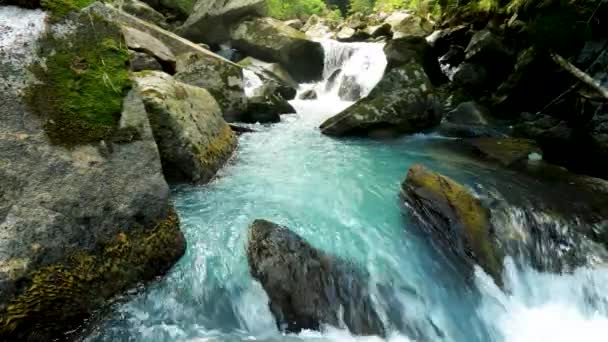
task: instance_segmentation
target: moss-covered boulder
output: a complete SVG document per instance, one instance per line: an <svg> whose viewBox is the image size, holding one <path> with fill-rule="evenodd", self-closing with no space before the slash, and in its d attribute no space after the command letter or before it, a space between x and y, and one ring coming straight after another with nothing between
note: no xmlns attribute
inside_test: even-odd
<svg viewBox="0 0 608 342"><path fill-rule="evenodd" d="M308 82L322 79L323 66L324 64L324 50L320 43L310 40L302 33L286 25L282 22L271 18L254 18L240 23L231 29L231 40L234 47L248 55L264 61L278 63L284 67L297 82Z"/></svg>
<svg viewBox="0 0 608 342"><path fill-rule="evenodd" d="M181 82L207 89L213 96L219 104L225 119L230 122L238 121L247 106L244 88L243 71L241 67L226 60L216 58L205 55L192 52L184 54L178 56L176 70L175 78Z"/></svg>
<svg viewBox="0 0 608 342"><path fill-rule="evenodd" d="M443 73L439 64L437 55L425 39L421 37L410 36L391 40L385 45L384 52L387 58L387 70L413 62L417 63L423 66L425 72L429 78L432 84L437 86L446 82L447 78Z"/></svg>
<svg viewBox="0 0 608 342"><path fill-rule="evenodd" d="M384 130L389 129L399 133L415 133L439 124L442 117L442 108L433 92L433 88L422 67L414 62L394 69L385 74L383 78L367 97L360 100L347 109L325 121L320 127L323 134L336 136L351 135L364 135L372 133L377 129Z"/></svg>
<svg viewBox="0 0 608 342"><path fill-rule="evenodd" d="M229 32L232 25L237 23L241 19L248 16L264 16L267 12L267 5L265 0L233 0L229 1L221 0L199 0L193 7L186 22L177 30L178 34L197 43L216 44L227 41L230 37Z"/></svg>
<svg viewBox="0 0 608 342"><path fill-rule="evenodd" d="M229 126L223 119L221 110L214 98L207 90L176 81L169 75L162 72L149 71L135 74L133 76L138 93L143 99L159 150L165 175L173 180L181 181L204 182L209 181L230 157L236 146L236 138Z"/></svg>
<svg viewBox="0 0 608 342"><path fill-rule="evenodd" d="M470 191L460 184L449 178L433 172L420 165L415 165L410 168L406 179L402 184L402 195L420 220L421 225L431 237L431 238L444 245L471 264L478 264L500 285L502 281L503 255L493 236L493 229L490 218L490 213Z"/></svg>
<svg viewBox="0 0 608 342"><path fill-rule="evenodd" d="M111 299L125 290L166 272L185 251L185 241L169 199L169 188L163 176L158 151L142 101L129 88L127 54L119 27L88 12L71 14L51 26L41 38L38 34L45 24L39 13L22 12L16 13L31 22L29 36L8 29L12 43L0 46L0 74L8 76L8 88L0 92L0 284L0 341L47 341L64 338L63 334L78 327ZM20 64L33 58L44 59L46 63L25 68Z"/></svg>
<svg viewBox="0 0 608 342"><path fill-rule="evenodd" d="M141 19L157 25L163 27L167 27L166 17L146 3L138 0L125 0L122 4L120 2L117 4L121 4L121 9L128 13L133 15Z"/></svg>

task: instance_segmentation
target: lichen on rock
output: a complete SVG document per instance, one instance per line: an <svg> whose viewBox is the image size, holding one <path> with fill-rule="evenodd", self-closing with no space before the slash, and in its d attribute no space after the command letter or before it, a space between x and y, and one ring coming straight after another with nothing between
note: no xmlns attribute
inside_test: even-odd
<svg viewBox="0 0 608 342"><path fill-rule="evenodd" d="M152 279L160 273L164 273L185 251L185 240L179 228L179 220L175 212L171 211L151 229L146 227L132 228L119 233L112 239L93 252L82 251L67 257L64 261L43 267L30 274L22 293L11 301L4 311L0 311L0 339L5 340L34 340L33 335L41 340L60 337L64 332L77 327L81 320L92 316L96 310L116 294L139 282Z"/></svg>

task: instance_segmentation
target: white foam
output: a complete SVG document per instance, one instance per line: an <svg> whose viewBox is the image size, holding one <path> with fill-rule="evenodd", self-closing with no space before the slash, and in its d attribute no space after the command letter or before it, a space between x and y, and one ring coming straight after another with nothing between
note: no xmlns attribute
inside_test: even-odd
<svg viewBox="0 0 608 342"><path fill-rule="evenodd" d="M482 301L479 311L479 315L491 329L497 341L518 342L535 342L539 341L564 342L578 341L595 342L605 341L608 334L608 268L591 269L580 269L572 274L558 275L537 272L531 269L518 270L511 260L507 260L505 276L508 293L503 292L494 285L490 278L478 270L476 274L476 281L482 293Z"/></svg>

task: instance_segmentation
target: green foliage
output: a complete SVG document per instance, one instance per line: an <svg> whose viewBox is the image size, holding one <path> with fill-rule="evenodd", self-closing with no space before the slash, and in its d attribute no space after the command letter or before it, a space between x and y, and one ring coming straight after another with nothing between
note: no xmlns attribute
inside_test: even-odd
<svg viewBox="0 0 608 342"><path fill-rule="evenodd" d="M351 0L350 3L350 10L349 8L350 13L358 13L369 14L373 11L374 5L374 0Z"/></svg>
<svg viewBox="0 0 608 342"><path fill-rule="evenodd" d="M118 27L104 20L82 14L79 27L75 32L60 38L48 36L40 42L43 49L54 50L54 54L49 54L44 67L35 64L31 69L40 82L29 87L27 94L28 101L33 111L46 121L45 130L53 143L64 145L72 145L90 143L109 138L114 132L121 114L123 97L130 87L127 67L129 58L127 50Z"/></svg>
<svg viewBox="0 0 608 342"><path fill-rule="evenodd" d="M77 11L81 9L86 7L94 2L96 0L41 0L40 3L42 8L50 12L55 18L59 18L63 17L69 13L73 11Z"/></svg>
<svg viewBox="0 0 608 342"><path fill-rule="evenodd" d="M328 8L323 0L267 0L270 16L282 20L307 17L311 15L317 15L321 16L331 12Z"/></svg>

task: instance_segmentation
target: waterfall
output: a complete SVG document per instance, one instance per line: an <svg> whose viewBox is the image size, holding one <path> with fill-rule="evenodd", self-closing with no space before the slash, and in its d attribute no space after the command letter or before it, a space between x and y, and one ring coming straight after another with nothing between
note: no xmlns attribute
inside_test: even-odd
<svg viewBox="0 0 608 342"><path fill-rule="evenodd" d="M323 81L313 85L303 85L304 90L314 89L320 97L328 97L339 98L340 100L352 102L368 95L375 85L379 82L382 77L387 64L387 60L383 51L384 43L343 43L327 39L319 40L323 47L325 54L323 77Z"/></svg>

